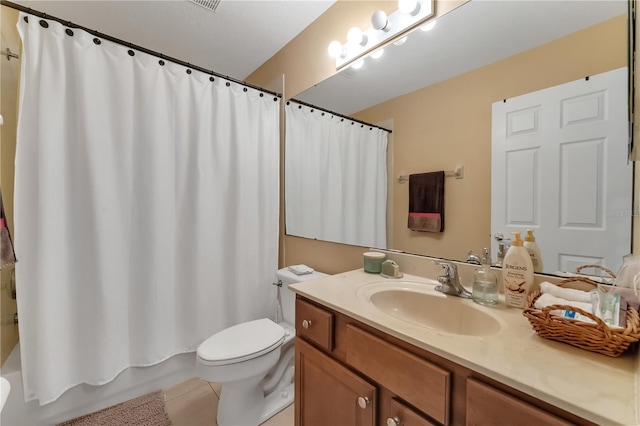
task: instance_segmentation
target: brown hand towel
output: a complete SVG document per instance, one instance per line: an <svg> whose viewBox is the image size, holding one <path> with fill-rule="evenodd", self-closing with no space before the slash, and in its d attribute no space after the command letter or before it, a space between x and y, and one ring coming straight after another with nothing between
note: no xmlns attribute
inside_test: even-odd
<svg viewBox="0 0 640 426"><path fill-rule="evenodd" d="M445 171L417 174L413 174L409 176L409 207L408 228L413 231L434 232L444 232L444 189Z"/></svg>
<svg viewBox="0 0 640 426"><path fill-rule="evenodd" d="M5 213L2 201L2 194L0 189L0 269L13 264L16 262L16 259L12 241L6 221Z"/></svg>

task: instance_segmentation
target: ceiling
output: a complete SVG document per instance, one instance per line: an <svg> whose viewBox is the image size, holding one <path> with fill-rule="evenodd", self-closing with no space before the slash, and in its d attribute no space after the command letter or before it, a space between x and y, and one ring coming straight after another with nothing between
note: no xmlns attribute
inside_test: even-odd
<svg viewBox="0 0 640 426"><path fill-rule="evenodd" d="M627 0L472 0L439 18L435 27L429 32L415 31L402 46L388 45L382 57L375 60L367 58L362 69L356 70L349 68L296 96L296 99L346 115L350 115L363 109L465 73L570 34L627 12ZM532 70L539 66L549 66L540 64L532 64Z"/></svg>
<svg viewBox="0 0 640 426"><path fill-rule="evenodd" d="M61 1L53 0L42 1L12 0L18 4L163 54L242 81L270 58L332 5L336 0L222 0L214 13L187 0L116 0Z"/></svg>

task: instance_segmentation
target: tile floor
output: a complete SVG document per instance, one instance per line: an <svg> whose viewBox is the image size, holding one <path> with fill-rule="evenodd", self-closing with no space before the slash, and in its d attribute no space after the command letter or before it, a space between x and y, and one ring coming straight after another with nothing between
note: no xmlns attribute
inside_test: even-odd
<svg viewBox="0 0 640 426"><path fill-rule="evenodd" d="M196 378L192 378L184 382L163 390L166 400L165 406L173 426L217 426L216 417L221 385L212 383ZM264 426L294 426L294 406L293 404L261 425Z"/></svg>

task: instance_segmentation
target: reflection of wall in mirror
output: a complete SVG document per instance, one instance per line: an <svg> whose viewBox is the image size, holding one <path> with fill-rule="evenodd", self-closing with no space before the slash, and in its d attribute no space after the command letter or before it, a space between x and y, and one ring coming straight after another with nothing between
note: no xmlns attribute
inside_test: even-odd
<svg viewBox="0 0 640 426"><path fill-rule="evenodd" d="M406 225L408 194L405 185L397 184L394 195L394 248L408 252L464 261L469 250L481 253L483 247L489 245L490 226L491 180L490 156L491 140L491 104L501 99L516 96L595 74L626 66L627 62L626 42L627 34L627 16L620 16L563 38L437 84L391 100L355 114L356 118L375 123L388 118L394 118L394 175L451 169L462 163L465 168L465 178L461 180L451 179L446 180L445 197L447 232L439 235L428 235L409 231Z"/></svg>

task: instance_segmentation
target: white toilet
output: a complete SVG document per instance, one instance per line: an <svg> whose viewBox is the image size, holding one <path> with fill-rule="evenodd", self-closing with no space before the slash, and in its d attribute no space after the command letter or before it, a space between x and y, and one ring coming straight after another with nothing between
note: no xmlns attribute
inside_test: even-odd
<svg viewBox="0 0 640 426"><path fill-rule="evenodd" d="M294 350L295 294L287 288L289 284L320 278L327 275L319 272L303 275L296 275L284 267L276 273L278 281L282 286L280 290L283 322L277 323L267 318L241 323L218 332L200 344L197 350L197 374L201 379L222 384L222 390L218 408L217 421L219 426L250 426L262 423L292 403L294 396L293 386L295 354Z"/></svg>

